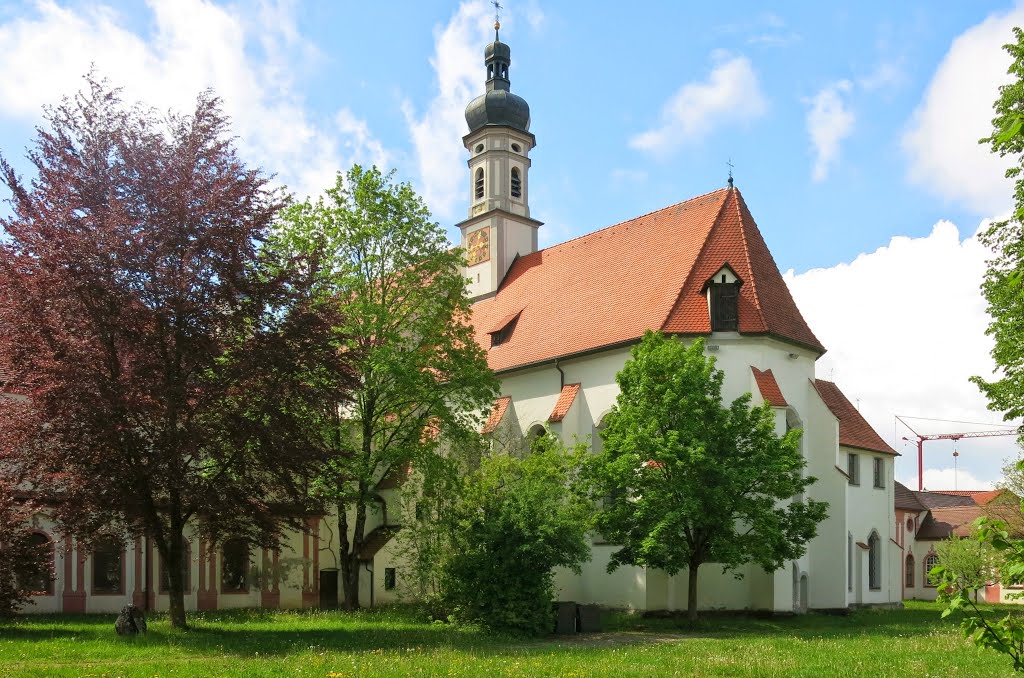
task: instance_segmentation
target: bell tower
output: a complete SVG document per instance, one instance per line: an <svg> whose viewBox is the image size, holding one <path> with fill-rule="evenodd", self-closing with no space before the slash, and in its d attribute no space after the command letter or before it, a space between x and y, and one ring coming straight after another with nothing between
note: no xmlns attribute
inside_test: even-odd
<svg viewBox="0 0 1024 678"><path fill-rule="evenodd" d="M529 132L530 114L528 103L510 91L509 68L511 63L510 48L499 40L500 23L495 21L495 41L485 47L486 91L467 105L465 116L470 132L462 138L469 155L469 217L458 224L461 231L461 245L466 250L468 262L467 270L469 296L474 300L494 294L515 258L536 251L538 247L537 232L542 223L530 217L529 198L530 151L536 146L536 138Z"/></svg>

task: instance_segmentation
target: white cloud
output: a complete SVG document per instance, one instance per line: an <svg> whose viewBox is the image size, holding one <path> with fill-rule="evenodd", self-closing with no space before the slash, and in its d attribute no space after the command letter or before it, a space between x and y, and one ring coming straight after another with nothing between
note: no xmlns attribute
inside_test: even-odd
<svg viewBox="0 0 1024 678"><path fill-rule="evenodd" d="M826 86L807 102L811 105L806 119L808 132L811 140L815 155L812 177L814 181L819 182L825 180L830 169L838 159L841 142L851 134L855 121L855 116L846 106L842 96L850 94L853 85L847 80L840 80Z"/></svg>
<svg viewBox="0 0 1024 678"><path fill-rule="evenodd" d="M880 61L872 72L867 75L857 79L857 83L862 90L870 91L894 87L903 83L906 79L906 75L903 70L897 63L890 61Z"/></svg>
<svg viewBox="0 0 1024 678"><path fill-rule="evenodd" d="M969 472L961 469L947 468L939 469L926 469L923 476L924 480L924 489L929 490L986 490L995 488L993 482L979 479ZM900 480L912 489L917 489L917 480L915 476Z"/></svg>
<svg viewBox="0 0 1024 678"><path fill-rule="evenodd" d="M684 84L662 107L659 125L631 138L628 143L632 148L661 155L668 154L685 144L702 140L716 128L740 122L748 122L762 115L767 106L751 63L747 57L718 54L715 65L706 80Z"/></svg>
<svg viewBox="0 0 1024 678"><path fill-rule="evenodd" d="M955 200L986 216L1002 212L1008 208L1012 189L1011 183L1003 176L1008 162L990 153L987 146L978 144L978 140L991 131L992 105L998 94L998 87L1008 81L1007 70L1011 60L1001 46L1012 41L1011 27L1024 24L1024 9L1017 8L1006 13L993 15L956 38L935 73L902 141L909 163L909 179L949 200Z"/></svg>
<svg viewBox="0 0 1024 678"><path fill-rule="evenodd" d="M419 175L419 191L435 215L445 219L453 218L457 206L465 202L464 190L467 184L465 165L465 150L460 140L467 131L464 114L467 103L483 91L484 73L482 47L488 41L493 30L493 18L484 3L475 0L463 2L445 27L435 30L435 52L431 60L438 82L438 93L423 113L417 113L410 102L404 102L402 107L416 153Z"/></svg>
<svg viewBox="0 0 1024 678"><path fill-rule="evenodd" d="M992 376L991 341L984 334L988 321L979 287L989 253L974 236L961 240L956 225L940 220L926 238L895 237L884 247L828 269L814 269L796 276L792 270L784 274L795 299L809 325L829 351L817 363L817 376L835 381L879 433L904 455L897 462L898 476L912 478L916 488L916 445L894 440L895 414L974 422L1000 422L1000 415L987 410L985 398L968 379L973 375ZM1003 458L1015 455L1014 437L960 441L960 468L985 484L998 479ZM951 443L938 441L925 443L925 467L950 464ZM918 432L929 433L981 429L959 425L943 428L937 422L919 422Z"/></svg>
<svg viewBox="0 0 1024 678"><path fill-rule="evenodd" d="M54 103L82 87L81 77L94 63L100 75L123 88L126 101L139 100L158 109L188 112L200 91L210 86L221 99L245 158L279 174L278 178L302 194L318 192L333 182L334 173L350 163L384 156L364 124L357 124L351 112L341 110L336 121L312 119L292 85L292 74L319 57L316 50L304 43L295 26L290 3L263 2L253 6L220 7L205 0L149 0L152 36L135 34L115 10L103 4L86 5L79 9L64 8L49 0L40 1L32 14L11 19L0 26L0 116L38 121L42 105Z"/></svg>

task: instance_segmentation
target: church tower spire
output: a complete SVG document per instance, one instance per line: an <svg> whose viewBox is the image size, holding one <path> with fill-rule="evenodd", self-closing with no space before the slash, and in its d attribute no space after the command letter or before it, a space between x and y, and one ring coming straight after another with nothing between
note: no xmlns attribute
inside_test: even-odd
<svg viewBox="0 0 1024 678"><path fill-rule="evenodd" d="M499 38L500 22L495 18L495 41L484 47L484 63L486 71L485 93L469 103L464 114L470 131L462 140L470 155L468 162L470 199L468 218L459 224L468 261L469 295L474 299L494 294L515 258L537 251L537 230L542 224L530 217L528 175L531 164L529 153L536 145L536 139L530 131L530 110L526 100L511 92L509 73L511 62L510 47Z"/></svg>

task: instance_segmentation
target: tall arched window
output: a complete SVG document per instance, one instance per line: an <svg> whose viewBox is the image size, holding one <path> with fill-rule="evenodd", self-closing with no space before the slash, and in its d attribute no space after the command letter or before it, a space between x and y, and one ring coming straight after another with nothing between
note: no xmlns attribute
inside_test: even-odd
<svg viewBox="0 0 1024 678"><path fill-rule="evenodd" d="M905 563L905 588L913 588L915 585L915 560L912 554L908 554Z"/></svg>
<svg viewBox="0 0 1024 678"><path fill-rule="evenodd" d="M511 170L511 178L510 180L511 194L513 198L520 198L522 194L522 186L520 173L518 168L513 167Z"/></svg>
<svg viewBox="0 0 1024 678"><path fill-rule="evenodd" d="M234 539L226 541L223 545L222 550L221 576L223 593L244 593L248 591L249 551L248 545L243 539Z"/></svg>
<svg viewBox="0 0 1024 678"><path fill-rule="evenodd" d="M484 197L484 172L483 168L478 168L475 174L475 199L481 199Z"/></svg>
<svg viewBox="0 0 1024 678"><path fill-rule="evenodd" d="M524 439L523 454L528 454L532 451L534 443L539 439L546 435L547 431L544 426L540 424L535 424L529 431Z"/></svg>
<svg viewBox="0 0 1024 678"><path fill-rule="evenodd" d="M848 561L847 565L848 581L848 591L853 592L854 572L854 562L853 558L854 550L854 545L852 533L848 533Z"/></svg>
<svg viewBox="0 0 1024 678"><path fill-rule="evenodd" d="M29 542L32 547L40 550L46 552L46 567L49 568L27 583L27 588L35 595L53 595L54 591L53 583L53 579L51 574L53 565L54 553L53 545L45 533L35 532L29 536Z"/></svg>
<svg viewBox="0 0 1024 678"><path fill-rule="evenodd" d="M869 551L869 588L873 590L877 590L881 589L881 554L880 539L877 533L873 531L868 541Z"/></svg>
<svg viewBox="0 0 1024 678"><path fill-rule="evenodd" d="M92 594L124 594L124 544L115 538L108 538L98 543L93 550L92 559Z"/></svg>
<svg viewBox="0 0 1024 678"><path fill-rule="evenodd" d="M930 571L939 564L939 559L938 555L934 553L929 553L924 561L922 577L923 575L923 585L934 589L935 585L929 576Z"/></svg>

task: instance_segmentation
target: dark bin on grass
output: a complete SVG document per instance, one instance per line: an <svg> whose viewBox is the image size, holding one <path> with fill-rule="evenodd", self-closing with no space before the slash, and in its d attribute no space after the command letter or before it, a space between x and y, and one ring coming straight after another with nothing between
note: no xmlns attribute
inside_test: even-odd
<svg viewBox="0 0 1024 678"><path fill-rule="evenodd" d="M578 630L582 633L600 632L602 629L602 619L601 610L599 606L591 604L582 604L578 606Z"/></svg>
<svg viewBox="0 0 1024 678"><path fill-rule="evenodd" d="M560 634L572 634L577 632L577 603L569 601L559 601L555 603L556 611L556 622L555 633Z"/></svg>

